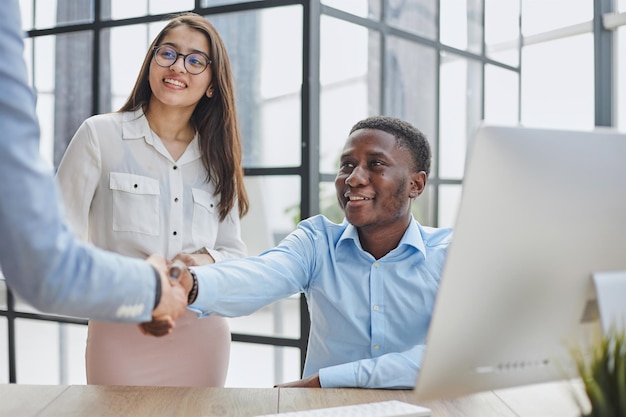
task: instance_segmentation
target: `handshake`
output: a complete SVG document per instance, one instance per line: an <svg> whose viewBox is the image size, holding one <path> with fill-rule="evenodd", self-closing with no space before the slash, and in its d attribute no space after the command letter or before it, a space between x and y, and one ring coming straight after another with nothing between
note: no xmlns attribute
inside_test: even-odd
<svg viewBox="0 0 626 417"><path fill-rule="evenodd" d="M152 313L152 321L139 324L139 329L144 334L160 337L171 333L175 325L175 320L180 317L185 313L187 306L194 300L190 300L190 293L194 298L197 287L192 291L194 284L194 279L188 269L188 266L193 266L198 265L190 255L184 256L179 255L172 261L167 261L162 257L158 255L152 255L146 259L160 274L161 282L161 290L160 299L156 307Z"/></svg>

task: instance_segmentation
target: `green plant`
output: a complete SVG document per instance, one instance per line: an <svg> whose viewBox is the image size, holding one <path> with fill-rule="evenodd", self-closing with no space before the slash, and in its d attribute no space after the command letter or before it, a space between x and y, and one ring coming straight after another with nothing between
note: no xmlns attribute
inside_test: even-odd
<svg viewBox="0 0 626 417"><path fill-rule="evenodd" d="M613 331L603 337L593 344L589 356L584 356L580 351L574 352L579 376L583 383L585 391L591 405L591 412L584 416L589 417L626 417L626 340L625 333Z"/></svg>

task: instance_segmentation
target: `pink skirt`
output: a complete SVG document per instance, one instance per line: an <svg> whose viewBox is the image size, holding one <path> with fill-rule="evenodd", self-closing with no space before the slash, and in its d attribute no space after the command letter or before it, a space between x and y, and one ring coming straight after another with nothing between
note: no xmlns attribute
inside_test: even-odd
<svg viewBox="0 0 626 417"><path fill-rule="evenodd" d="M141 333L136 325L128 324L117 324L94 321L89 321L86 349L87 384L106 385L180 386L224 387L229 362L231 335L227 320L222 317L197 318L195 313L188 311L176 321L176 325L171 334L161 337L146 336Z"/></svg>

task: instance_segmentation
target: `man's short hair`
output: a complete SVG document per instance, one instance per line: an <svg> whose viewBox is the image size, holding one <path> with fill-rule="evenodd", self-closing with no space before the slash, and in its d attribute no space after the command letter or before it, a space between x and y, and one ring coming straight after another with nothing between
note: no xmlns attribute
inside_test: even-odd
<svg viewBox="0 0 626 417"><path fill-rule="evenodd" d="M359 129L374 129L383 131L394 136L399 147L406 149L411 153L414 164L414 168L416 172L423 171L428 175L430 174L432 154L429 142L423 133L413 125L401 119L389 116L371 116L356 123L350 131L350 134Z"/></svg>

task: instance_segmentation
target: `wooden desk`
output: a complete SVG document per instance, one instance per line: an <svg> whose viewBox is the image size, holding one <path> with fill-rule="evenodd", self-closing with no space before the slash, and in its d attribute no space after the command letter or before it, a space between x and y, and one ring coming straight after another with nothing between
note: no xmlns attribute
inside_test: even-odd
<svg viewBox="0 0 626 417"><path fill-rule="evenodd" d="M432 417L459 417L463 416L498 417L578 417L579 413L570 391L552 384L480 393L454 399L423 402L416 402L413 391L348 389L242 388L124 387L113 387L80 385L70 386L48 386L0 384L0 417L107 417L111 416L138 417L250 417L259 415L395 399L402 401L423 405L432 409Z"/></svg>

